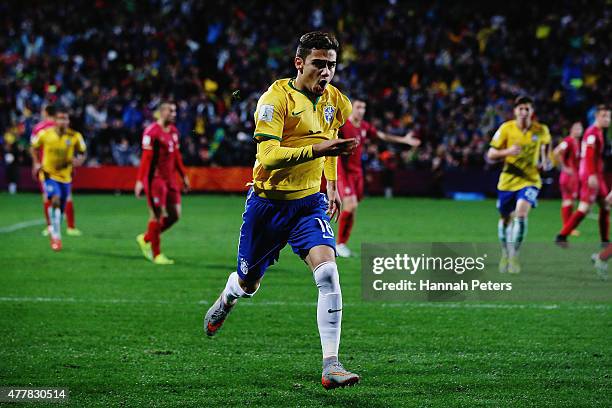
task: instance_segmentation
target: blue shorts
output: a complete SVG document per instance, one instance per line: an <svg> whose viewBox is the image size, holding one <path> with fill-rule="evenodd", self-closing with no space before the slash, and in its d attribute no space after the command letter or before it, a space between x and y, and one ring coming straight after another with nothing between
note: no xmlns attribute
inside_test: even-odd
<svg viewBox="0 0 612 408"><path fill-rule="evenodd" d="M537 205L537 198L539 193L539 189L533 186L530 186L516 191L510 191L498 190L498 196L497 207L501 215L505 217L511 214L515 210L517 201L521 199L525 200L530 203L534 209Z"/></svg>
<svg viewBox="0 0 612 408"><path fill-rule="evenodd" d="M327 196L319 192L300 199L292 200L272 200L259 197L250 189L247 196L238 245L237 272L242 280L256 280L263 276L267 268L278 260L281 249L289 243L295 253L304 258L310 249L319 245L327 245L335 250L335 241L334 232L330 224L330 219L326 212L328 208Z"/></svg>
<svg viewBox="0 0 612 408"><path fill-rule="evenodd" d="M47 199L50 200L52 197L57 196L60 198L60 206L63 211L66 202L71 192L71 183L65 183L61 182L48 178L44 179L44 186Z"/></svg>

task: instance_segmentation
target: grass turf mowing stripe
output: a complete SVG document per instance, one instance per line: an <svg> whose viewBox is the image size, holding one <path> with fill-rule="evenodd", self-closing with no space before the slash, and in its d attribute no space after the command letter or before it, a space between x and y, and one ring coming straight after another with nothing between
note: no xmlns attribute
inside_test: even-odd
<svg viewBox="0 0 612 408"><path fill-rule="evenodd" d="M560 309L585 310L609 310L612 306L603 304L585 304L581 305L571 304L519 304L497 303L429 303L425 302L368 303L363 303L345 303L345 307L401 307L432 308L446 308L451 309L462 308L485 309L527 309L550 310ZM156 300L122 299L91 299L40 297L17 297L5 296L0 298L0 302L48 303L91 303L130 304L155 304L178 305L207 305L213 301L202 300L195 302L183 302ZM244 301L240 302L241 306L254 307L281 306L316 306L316 302L259 301Z"/></svg>

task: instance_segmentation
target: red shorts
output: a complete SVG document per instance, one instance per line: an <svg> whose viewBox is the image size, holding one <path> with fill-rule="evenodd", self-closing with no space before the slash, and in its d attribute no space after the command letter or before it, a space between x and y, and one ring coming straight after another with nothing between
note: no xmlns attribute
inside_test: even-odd
<svg viewBox="0 0 612 408"><path fill-rule="evenodd" d="M598 183L598 188L592 189L588 186L587 177L582 177L580 180L580 201L584 202L593 203L599 199L604 199L608 194L608 187L604 179L603 175L597 175Z"/></svg>
<svg viewBox="0 0 612 408"><path fill-rule="evenodd" d="M174 204L181 204L181 195L180 190L176 184L172 184L161 178L154 178L152 182L150 192L145 183L145 192L147 196L147 201L150 207L163 207L167 208Z"/></svg>
<svg viewBox="0 0 612 408"><path fill-rule="evenodd" d="M338 185L338 191L341 198L349 196L356 196L359 202L363 198L364 180L362 173L347 173L349 174L339 172L337 181Z"/></svg>
<svg viewBox="0 0 612 408"><path fill-rule="evenodd" d="M563 200L574 200L578 198L579 190L579 178L576 174L570 175L564 172L562 172L560 176L559 182L561 194Z"/></svg>

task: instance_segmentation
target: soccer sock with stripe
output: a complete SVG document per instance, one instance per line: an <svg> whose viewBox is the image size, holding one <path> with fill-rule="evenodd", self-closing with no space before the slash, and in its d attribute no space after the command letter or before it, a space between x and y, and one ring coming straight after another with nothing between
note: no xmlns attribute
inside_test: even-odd
<svg viewBox="0 0 612 408"><path fill-rule="evenodd" d="M71 201L67 201L65 209L67 227L71 229L74 229L75 227L74 208L72 199Z"/></svg>
<svg viewBox="0 0 612 408"><path fill-rule="evenodd" d="M502 250L503 255L508 256L508 245L509 225L510 227L511 223L508 225L505 224L503 219L498 220L498 238L500 242Z"/></svg>
<svg viewBox="0 0 612 408"><path fill-rule="evenodd" d="M354 219L354 213L347 211L342 211L339 216L338 235L338 244L345 244L349 240L353 225Z"/></svg>
<svg viewBox="0 0 612 408"><path fill-rule="evenodd" d="M571 205L566 205L561 207L561 211L562 225L565 225L570 218L572 214L573 209L573 205L569 204Z"/></svg>
<svg viewBox="0 0 612 408"><path fill-rule="evenodd" d="M313 271L313 276L319 291L317 306L317 321L321 342L324 366L334 361L337 361L341 330L342 310L342 296L339 281L337 266L335 262L324 262L316 267Z"/></svg>
<svg viewBox="0 0 612 408"><path fill-rule="evenodd" d="M599 220L598 218L599 224L600 236L601 242L609 242L609 219L610 211L604 207L600 207L599 212Z"/></svg>
<svg viewBox="0 0 612 408"><path fill-rule="evenodd" d="M51 229L50 233L52 238L57 239L61 239L61 212L60 208L49 207L48 212L49 217Z"/></svg>
<svg viewBox="0 0 612 408"><path fill-rule="evenodd" d="M510 245L510 255L513 256L517 255L524 239L527 233L527 217L515 217L512 226L512 239Z"/></svg>
<svg viewBox="0 0 612 408"><path fill-rule="evenodd" d="M568 236L580 223L586 215L586 213L579 210L576 210L565 224L559 234L564 237Z"/></svg>

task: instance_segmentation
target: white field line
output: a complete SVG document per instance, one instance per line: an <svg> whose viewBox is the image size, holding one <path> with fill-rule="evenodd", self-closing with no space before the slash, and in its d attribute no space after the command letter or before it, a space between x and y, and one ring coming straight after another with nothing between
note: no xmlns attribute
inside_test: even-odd
<svg viewBox="0 0 612 408"><path fill-rule="evenodd" d="M33 226L46 224L44 223L46 222L42 219L33 219L35 220L30 220L14 224L4 227L0 227L0 233L8 233Z"/></svg>
<svg viewBox="0 0 612 408"><path fill-rule="evenodd" d="M386 307L393 308L397 307L408 308L474 309L521 309L554 310L568 309L573 310L610 310L612 305L604 304L584 304L580 305L570 304L547 304L527 303L523 304L493 303L448 303L426 302L397 302L391 303L365 302L357 303L345 303L345 307ZM203 300L192 302L186 302L150 299L141 300L137 299L90 299L47 297L16 297L6 296L0 298L0 303L75 303L98 304L152 304L175 305L209 305L211 301ZM241 301L241 307L295 306L316 307L316 302L261 301Z"/></svg>

